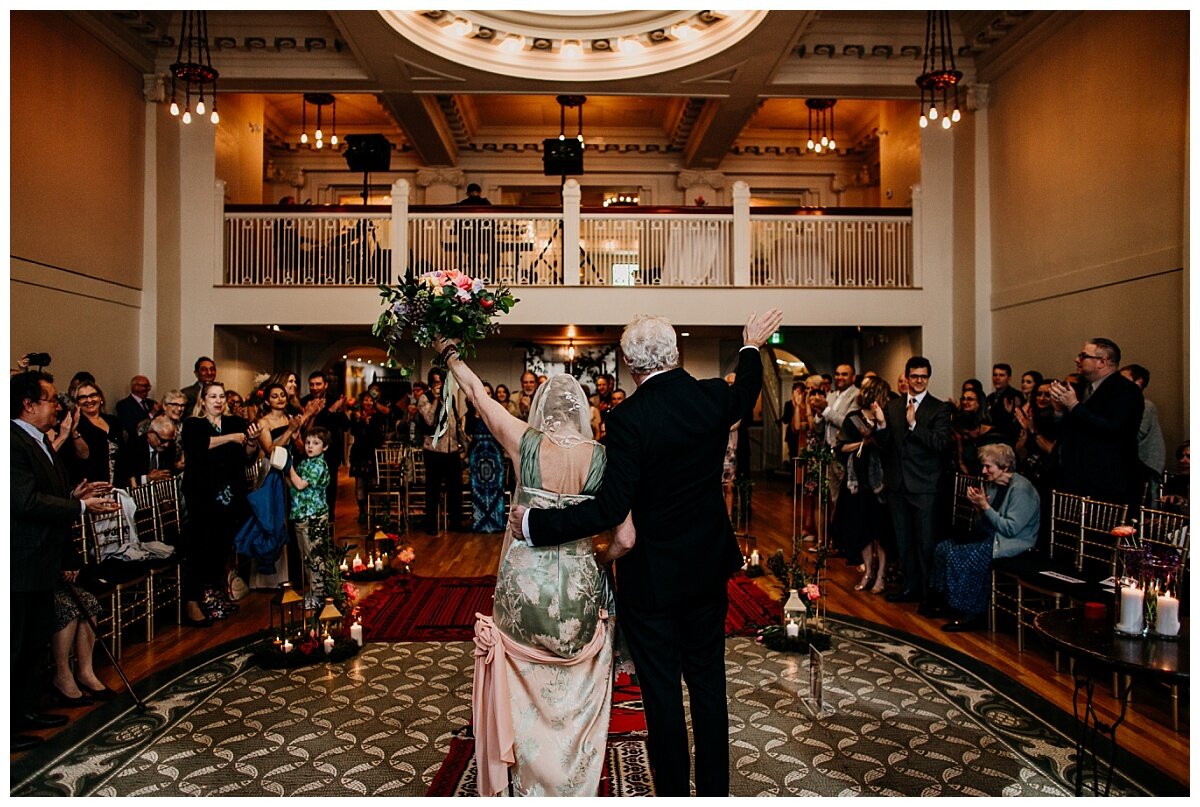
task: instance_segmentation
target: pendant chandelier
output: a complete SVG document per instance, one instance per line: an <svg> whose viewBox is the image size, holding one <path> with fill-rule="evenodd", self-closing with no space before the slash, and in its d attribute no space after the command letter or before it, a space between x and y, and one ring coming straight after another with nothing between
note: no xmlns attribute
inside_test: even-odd
<svg viewBox="0 0 1200 807"><path fill-rule="evenodd" d="M577 133L576 137L580 144L583 144L584 140L582 128L583 126L583 116L582 112L584 103L586 103L586 97L575 95L559 95L556 99L560 107L560 129L559 140L565 140L565 114L568 107L576 108L578 113L577 124Z"/></svg>
<svg viewBox="0 0 1200 807"><path fill-rule="evenodd" d="M923 72L915 81L921 90L921 114L919 125L924 128L940 117L942 128L948 129L961 119L958 100L958 85L963 77L962 72L956 69L950 28L949 11L928 11L927 18Z"/></svg>
<svg viewBox="0 0 1200 807"><path fill-rule="evenodd" d="M192 94L197 96L195 111L199 116L205 114L205 87L211 85L208 91L212 104L210 120L215 125L220 121L217 110L216 83L219 73L212 67L207 28L207 14L203 11L183 11L183 15L176 62L170 66L172 81L170 105L170 113L174 116L180 116L178 101L178 83L183 82L184 107L182 111L182 123L189 124L192 119Z"/></svg>
<svg viewBox="0 0 1200 807"><path fill-rule="evenodd" d="M323 107L332 106L332 134L328 143L334 148L338 147L339 141L336 131L336 99L334 95L325 93L304 93L302 103L302 133L300 137L300 144L305 145L309 144L309 136L307 130L307 107L310 103L316 107L316 126L313 146L317 149L323 149L325 141L322 126L322 117Z"/></svg>
<svg viewBox="0 0 1200 807"><path fill-rule="evenodd" d="M836 99L818 99L806 99L805 104L808 109L808 139L806 145L807 149L818 154L825 152L836 153L837 146L834 137L834 124L833 109L836 103Z"/></svg>

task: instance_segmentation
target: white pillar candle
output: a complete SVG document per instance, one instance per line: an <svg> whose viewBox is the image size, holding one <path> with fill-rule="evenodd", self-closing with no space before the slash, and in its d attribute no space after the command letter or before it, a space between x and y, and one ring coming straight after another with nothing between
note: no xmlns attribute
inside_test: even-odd
<svg viewBox="0 0 1200 807"><path fill-rule="evenodd" d="M323 642L324 651L327 656L331 653L335 643L333 638L327 635L326 635Z"/></svg>
<svg viewBox="0 0 1200 807"><path fill-rule="evenodd" d="M343 561L340 566L340 572L345 573L349 571L349 567L346 561Z"/></svg>
<svg viewBox="0 0 1200 807"><path fill-rule="evenodd" d="M755 549L751 552L749 564L751 566L760 566L760 559L759 554L757 549Z"/></svg>
<svg viewBox="0 0 1200 807"><path fill-rule="evenodd" d="M785 627L785 631L788 638L798 638L800 630L798 624L794 621L789 621Z"/></svg>
<svg viewBox="0 0 1200 807"><path fill-rule="evenodd" d="M1121 594L1120 619L1116 629L1126 633L1140 633L1144 627L1143 602L1143 590L1135 586L1122 586Z"/></svg>
<svg viewBox="0 0 1200 807"><path fill-rule="evenodd" d="M350 635L352 640L354 640L361 648L363 645L363 630L360 623L356 623L350 627Z"/></svg>
<svg viewBox="0 0 1200 807"><path fill-rule="evenodd" d="M282 649L285 654L290 652L293 648L292 644L289 639L285 639L282 645Z"/></svg>
<svg viewBox="0 0 1200 807"><path fill-rule="evenodd" d="M384 568L384 565L382 559L376 559L374 566L375 571L382 572Z"/></svg>
<svg viewBox="0 0 1200 807"><path fill-rule="evenodd" d="M1179 601L1168 594L1158 595L1157 602L1157 614L1155 632L1164 636L1174 636L1178 634L1181 626L1179 615Z"/></svg>

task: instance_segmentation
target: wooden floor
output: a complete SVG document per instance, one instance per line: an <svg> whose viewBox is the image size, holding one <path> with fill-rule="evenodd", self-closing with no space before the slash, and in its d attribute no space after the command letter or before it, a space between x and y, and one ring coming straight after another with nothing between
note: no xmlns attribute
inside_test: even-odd
<svg viewBox="0 0 1200 807"><path fill-rule="evenodd" d="M917 616L914 604L889 604L882 597L852 590L861 575L842 559L830 559L826 592L829 611L862 618L949 646L995 668L1068 712L1072 710L1073 680L1066 672L1055 673L1052 653L1029 638L1025 653L1018 653L1013 631L948 634L939 629L944 620L930 620ZM251 592L242 601L239 613L206 629L177 627L161 628L153 641L128 644L120 664L133 682L201 652L267 627L269 592ZM1172 731L1166 689L1155 686L1138 686L1125 722L1118 731L1120 745L1181 782L1190 783L1188 693L1181 692L1181 731ZM407 537L416 550L415 572L425 576L475 576L495 573L501 536L452 532L431 537L417 530ZM764 558L779 548L790 554L792 542L792 501L787 495L786 480L756 479L751 531ZM342 470L335 532L338 537L360 535L353 495L353 483ZM1098 710L1111 717L1116 704L1107 686L1097 688ZM106 661L99 664L98 675L115 689L122 687L117 673ZM762 588L777 597L783 592L771 574L757 579ZM94 707L54 710L75 717ZM361 586L366 596L373 586Z"/></svg>

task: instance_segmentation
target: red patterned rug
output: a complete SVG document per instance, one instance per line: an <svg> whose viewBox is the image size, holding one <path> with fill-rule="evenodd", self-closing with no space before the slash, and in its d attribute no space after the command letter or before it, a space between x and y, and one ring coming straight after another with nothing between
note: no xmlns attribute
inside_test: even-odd
<svg viewBox="0 0 1200 807"><path fill-rule="evenodd" d="M605 760L597 796L608 797L653 796L654 792L644 737L646 727L639 686L633 683L628 675L619 674L615 683ZM459 735L452 738L448 754L429 787L426 796L466 797L478 795L473 739L468 725Z"/></svg>
<svg viewBox="0 0 1200 807"><path fill-rule="evenodd" d="M408 575L392 577L362 603L362 613L367 641L463 641L472 639L476 612L491 615L495 576L463 578L435 578ZM749 578L739 574L727 583L729 606L726 619L726 636L752 635L760 628L778 621L778 604Z"/></svg>

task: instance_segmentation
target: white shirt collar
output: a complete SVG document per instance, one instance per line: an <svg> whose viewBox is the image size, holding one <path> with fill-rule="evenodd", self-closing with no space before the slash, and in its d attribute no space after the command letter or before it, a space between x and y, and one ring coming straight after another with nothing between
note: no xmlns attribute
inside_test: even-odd
<svg viewBox="0 0 1200 807"><path fill-rule="evenodd" d="M18 418L12 420L12 423L17 425L34 439L51 460L53 463L53 457L44 442L46 435L31 424L23 419Z"/></svg>
<svg viewBox="0 0 1200 807"><path fill-rule="evenodd" d="M929 393L927 389L919 395L914 395L910 392L908 395L909 400L914 400L915 404L918 408L923 402L924 397Z"/></svg>

